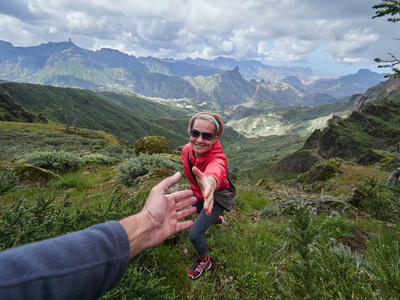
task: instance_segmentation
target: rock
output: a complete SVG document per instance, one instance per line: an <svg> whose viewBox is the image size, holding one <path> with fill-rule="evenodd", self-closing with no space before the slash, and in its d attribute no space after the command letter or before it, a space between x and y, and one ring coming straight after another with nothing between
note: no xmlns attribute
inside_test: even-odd
<svg viewBox="0 0 400 300"><path fill-rule="evenodd" d="M363 193L362 193L356 188L355 188L347 195L344 201L344 202L348 203L357 208L360 208L361 206L362 201L363 201L366 199Z"/></svg>
<svg viewBox="0 0 400 300"><path fill-rule="evenodd" d="M342 164L335 159L328 159L330 160L319 163L315 165L306 173L300 174L296 180L297 181L301 183L312 183L316 181L325 181L335 176L338 172L341 165Z"/></svg>
<svg viewBox="0 0 400 300"><path fill-rule="evenodd" d="M271 191L275 189L277 183L270 179L263 178L255 185L256 187L261 188L265 190Z"/></svg>
<svg viewBox="0 0 400 300"><path fill-rule="evenodd" d="M34 181L47 181L51 179L60 179L61 177L55 173L52 172L29 164L19 164L12 167L20 179L20 181L27 181L25 180Z"/></svg>
<svg viewBox="0 0 400 300"><path fill-rule="evenodd" d="M272 172L277 173L287 172L291 172L300 173L308 171L315 163L321 160L321 157L314 152L310 150L303 149L297 151L290 155L284 158L280 161L272 168Z"/></svg>
<svg viewBox="0 0 400 300"><path fill-rule="evenodd" d="M169 153L171 152L170 143L168 139L164 137L160 136L145 136L147 137L143 137L136 142L134 146L135 152L136 155L145 154L150 154L150 155L154 154Z"/></svg>
<svg viewBox="0 0 400 300"><path fill-rule="evenodd" d="M361 155L357 158L356 163L360 165L367 166L372 165L376 163L381 161L384 157L384 156L379 154L375 151L372 149L370 149L365 152L365 153Z"/></svg>

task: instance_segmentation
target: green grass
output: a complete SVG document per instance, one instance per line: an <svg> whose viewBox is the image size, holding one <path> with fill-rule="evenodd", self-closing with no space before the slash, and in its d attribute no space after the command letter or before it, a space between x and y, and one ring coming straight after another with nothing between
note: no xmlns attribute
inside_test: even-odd
<svg viewBox="0 0 400 300"><path fill-rule="evenodd" d="M341 214L335 218L324 214L315 215L300 207L280 213L278 203L282 200L291 200L299 193L295 189L282 185L276 185L267 190L237 183L237 206L230 212L224 212L226 222L222 225L214 225L206 233L213 267L196 281L190 280L186 273L196 255L188 237L188 230L176 234L158 246L144 251L133 259L123 279L117 287L105 295L103 299L159 298L164 299L275 299L311 298L330 299L394 299L399 297L400 266L398 257L400 233L397 229L397 223L382 223L370 217L359 219L353 214ZM0 247L3 249L81 229L106 220L117 220L140 210L152 186L162 179L150 176L146 186L126 187L115 181L116 169L105 165L85 165L79 170L61 175L61 179L39 186L25 186L7 191L0 199L2 209L0 213ZM187 179L181 178L182 189L188 187Z"/></svg>
<svg viewBox="0 0 400 300"><path fill-rule="evenodd" d="M52 124L38 124L15 122L0 122L0 150L0 160L7 160L18 159L27 154L37 151L62 151L78 153L82 152L86 152L102 154L110 154L122 158L132 155L133 151L133 146L114 135L103 132L84 129L70 128L63 126ZM120 147L120 151L114 152L115 147Z"/></svg>

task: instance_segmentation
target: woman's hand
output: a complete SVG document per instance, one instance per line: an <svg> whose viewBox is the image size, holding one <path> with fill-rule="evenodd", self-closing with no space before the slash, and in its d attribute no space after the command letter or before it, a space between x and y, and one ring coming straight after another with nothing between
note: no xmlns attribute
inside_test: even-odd
<svg viewBox="0 0 400 300"><path fill-rule="evenodd" d="M205 176L197 167L193 167L192 170L194 175L196 176L197 182L201 190L204 200L204 204L203 208L205 209L207 216L210 216L213 208L214 200L214 193L217 186L217 182L215 178L212 176Z"/></svg>

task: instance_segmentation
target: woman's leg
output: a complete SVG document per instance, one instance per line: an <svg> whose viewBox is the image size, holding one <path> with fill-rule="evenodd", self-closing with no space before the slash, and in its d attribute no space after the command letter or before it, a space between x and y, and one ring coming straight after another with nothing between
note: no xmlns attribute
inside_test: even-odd
<svg viewBox="0 0 400 300"><path fill-rule="evenodd" d="M204 236L205 231L213 224L218 217L225 210L222 206L215 202L210 216L207 216L205 211L203 208L203 201L199 201L194 205L197 207L199 214L190 230L189 235L191 241L200 257L206 256L208 249L208 245L206 240Z"/></svg>

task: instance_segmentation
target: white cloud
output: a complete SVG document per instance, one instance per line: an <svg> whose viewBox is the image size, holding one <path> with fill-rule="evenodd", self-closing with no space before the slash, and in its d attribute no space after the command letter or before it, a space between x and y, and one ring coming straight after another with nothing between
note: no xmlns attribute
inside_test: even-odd
<svg viewBox="0 0 400 300"><path fill-rule="evenodd" d="M192 57L213 58L224 54L236 59L255 59L277 63L303 63L309 61L320 45L324 45L325 58L329 58L339 67L343 64L354 65L371 62L374 58L396 50L399 44L392 41L400 25L393 25L382 18L371 19L375 12L371 7L380 1L348 0L199 0L82 0L78 1L62 0L14 0L6 3L0 7L0 40L6 40L21 46L35 45L50 41L66 41L69 37L80 47L96 50L105 45L141 56L171 57L178 58Z"/></svg>
<svg viewBox="0 0 400 300"><path fill-rule="evenodd" d="M57 27L54 26L50 26L52 27L48 27L50 28L48 29L50 34L58 33L57 32Z"/></svg>

